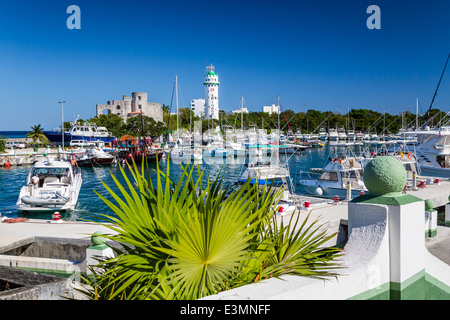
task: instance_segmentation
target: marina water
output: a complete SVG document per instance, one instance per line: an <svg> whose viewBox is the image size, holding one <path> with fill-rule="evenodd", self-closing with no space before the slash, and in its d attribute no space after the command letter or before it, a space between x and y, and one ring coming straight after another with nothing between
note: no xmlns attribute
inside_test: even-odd
<svg viewBox="0 0 450 320"><path fill-rule="evenodd" d="M120 195L119 190L112 179L111 174L117 177L119 181L124 182L118 163L109 166L81 168L83 181L77 205L75 211L63 213L63 220L75 220L92 219L91 215L102 213L114 215L112 211L98 196L94 191L98 192L115 203L103 185L102 181ZM330 152L337 153L344 151L344 147L334 146L328 143L322 148L312 148L300 153L286 155L280 154L280 161L284 163L288 161L290 173L293 183L294 193L299 194L305 193L299 183L300 171L308 171L312 168L321 168L326 165ZM31 166L24 165L8 168L0 167L0 211L3 216L12 217L21 217L25 215L16 211L16 203L20 188L24 185ZM245 169L243 164L227 164L224 158L224 164L219 163L215 164L200 164L200 169L204 171L204 181L214 179L222 171L224 184L236 182ZM182 167L178 164L169 161L170 165L170 176L172 180L178 181L182 173ZM31 213L25 214L26 217L36 219L51 219L51 213ZM165 172L168 164L168 160L160 160L160 167ZM360 146L352 146L353 151L359 153ZM156 169L156 164L152 163L149 168ZM127 167L123 167L132 180ZM195 169L195 176L198 176ZM153 172L152 177L156 177Z"/></svg>

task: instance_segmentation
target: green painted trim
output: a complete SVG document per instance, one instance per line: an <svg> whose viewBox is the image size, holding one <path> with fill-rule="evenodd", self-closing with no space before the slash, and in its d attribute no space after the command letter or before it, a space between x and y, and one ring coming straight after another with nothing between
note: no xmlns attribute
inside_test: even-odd
<svg viewBox="0 0 450 320"><path fill-rule="evenodd" d="M379 196L370 194L363 195L359 196L350 201L356 203L378 204L395 206L399 206L417 202L422 202L423 200L409 194L397 193L387 194Z"/></svg>
<svg viewBox="0 0 450 320"><path fill-rule="evenodd" d="M109 248L109 246L105 244L100 245L92 246L88 247L88 249L97 250L103 250Z"/></svg>
<svg viewBox="0 0 450 320"><path fill-rule="evenodd" d="M346 300L389 300L389 283L385 283L378 287L361 293Z"/></svg>
<svg viewBox="0 0 450 320"><path fill-rule="evenodd" d="M428 238L435 237L437 234L437 229L429 229L425 231L425 237Z"/></svg>
<svg viewBox="0 0 450 320"><path fill-rule="evenodd" d="M448 285L440 281L434 277L426 273L425 275L425 279L432 285L436 287L449 295L450 295L450 285Z"/></svg>
<svg viewBox="0 0 450 320"><path fill-rule="evenodd" d="M403 283L391 282L390 290L398 290L400 291L403 290L407 287L414 283L420 279L425 276L425 270L423 269L414 275L402 282Z"/></svg>
<svg viewBox="0 0 450 320"><path fill-rule="evenodd" d="M426 273L425 270L421 270L421 271L401 283L393 282L389 282L382 285L377 288L366 291L352 297L346 300L450 300L450 286L442 282Z"/></svg>

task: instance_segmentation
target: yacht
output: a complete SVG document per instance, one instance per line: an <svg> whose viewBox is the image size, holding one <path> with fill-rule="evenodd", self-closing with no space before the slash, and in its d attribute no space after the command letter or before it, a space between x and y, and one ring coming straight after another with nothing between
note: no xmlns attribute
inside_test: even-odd
<svg viewBox="0 0 450 320"><path fill-rule="evenodd" d="M339 137L338 133L336 129L331 128L330 130L329 128L328 136L328 140L331 141L336 141L340 138Z"/></svg>
<svg viewBox="0 0 450 320"><path fill-rule="evenodd" d="M108 131L106 127L97 126L96 124L88 123L84 123L82 124L77 121L71 122L71 127L68 132L64 132L64 144L69 144L73 140L79 140L90 141L94 140L109 143L113 142L115 139L111 132ZM57 143L62 142L62 136L61 129L57 128L52 131L45 131L44 134L48 138L50 142Z"/></svg>
<svg viewBox="0 0 450 320"><path fill-rule="evenodd" d="M22 211L23 213L45 211L58 211L62 212L74 209L77 203L80 190L82 183L81 170L77 167L73 167L69 161L58 161L51 157L47 157L46 160L35 163L27 176L26 185L21 188L17 202L18 211Z"/></svg>
<svg viewBox="0 0 450 320"><path fill-rule="evenodd" d="M300 184L308 194L327 197L335 197L337 196L342 199L347 197L347 184L350 184L351 188L351 197L357 197L363 192L368 192L363 181L363 170L362 166L356 157L348 157L343 155L339 157L331 158L328 164L323 168L319 178L312 178L308 172L300 172Z"/></svg>
<svg viewBox="0 0 450 320"><path fill-rule="evenodd" d="M364 135L361 131L357 131L355 135L356 136L356 140L360 140L359 141L363 140L364 136Z"/></svg>
<svg viewBox="0 0 450 320"><path fill-rule="evenodd" d="M325 129L324 128L320 128L319 130L318 139L323 141L327 140L327 133Z"/></svg>
<svg viewBox="0 0 450 320"><path fill-rule="evenodd" d="M441 126L439 129L416 131L417 139L419 146L416 147L417 160L421 169L421 175L426 176L441 177L450 178L450 126Z"/></svg>
<svg viewBox="0 0 450 320"><path fill-rule="evenodd" d="M369 133L370 140L378 140L379 137L378 136L376 132L371 132L373 133Z"/></svg>
<svg viewBox="0 0 450 320"><path fill-rule="evenodd" d="M353 141L356 140L356 135L354 131L354 130L349 129L348 131L347 129L347 136L349 141Z"/></svg>
<svg viewBox="0 0 450 320"><path fill-rule="evenodd" d="M345 131L344 127L340 127L338 130L338 140L345 140L347 139L347 135Z"/></svg>
<svg viewBox="0 0 450 320"><path fill-rule="evenodd" d="M109 153L100 148L93 148L86 150L82 156L77 159L76 159L78 166L82 167L86 167L107 165L111 164L115 162L115 157Z"/></svg>

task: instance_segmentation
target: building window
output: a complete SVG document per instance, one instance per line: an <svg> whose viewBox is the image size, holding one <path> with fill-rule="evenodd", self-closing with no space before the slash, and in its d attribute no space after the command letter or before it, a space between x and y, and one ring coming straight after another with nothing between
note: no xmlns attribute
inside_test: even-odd
<svg viewBox="0 0 450 320"><path fill-rule="evenodd" d="M119 110L121 109L119 104L118 106L117 104L116 109Z"/></svg>

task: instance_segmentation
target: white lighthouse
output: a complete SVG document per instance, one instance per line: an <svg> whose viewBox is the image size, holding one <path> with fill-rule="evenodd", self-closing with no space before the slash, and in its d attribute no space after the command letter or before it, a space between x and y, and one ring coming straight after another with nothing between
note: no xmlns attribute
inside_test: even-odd
<svg viewBox="0 0 450 320"><path fill-rule="evenodd" d="M208 72L205 76L205 80L203 84L205 85L205 115L206 119L219 119L219 86L218 75L214 71L214 67L215 66L211 65L207 67Z"/></svg>

